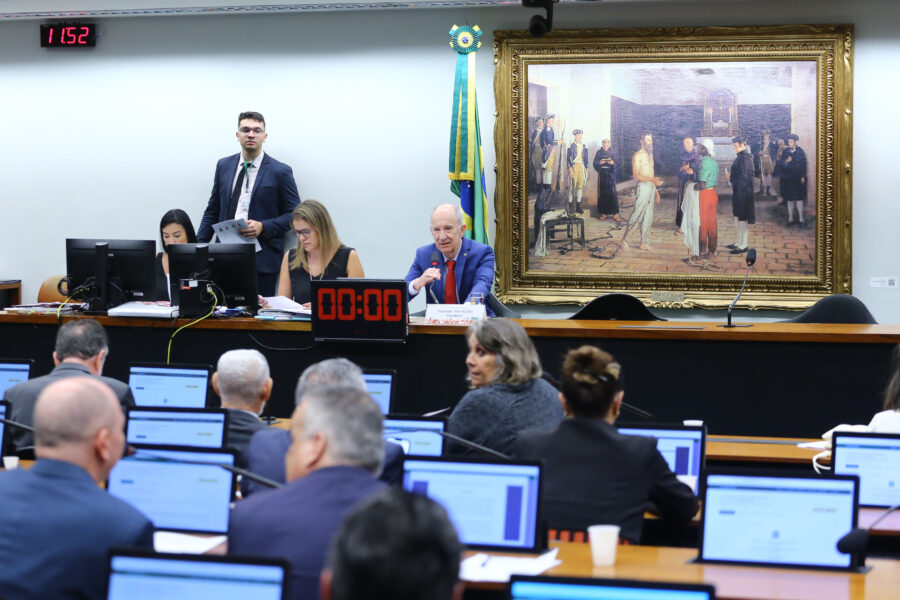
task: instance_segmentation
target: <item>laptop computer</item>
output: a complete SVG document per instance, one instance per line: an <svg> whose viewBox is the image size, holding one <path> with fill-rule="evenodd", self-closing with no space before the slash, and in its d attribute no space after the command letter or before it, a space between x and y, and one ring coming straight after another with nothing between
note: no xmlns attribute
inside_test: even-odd
<svg viewBox="0 0 900 600"><path fill-rule="evenodd" d="M394 381L397 374L396 370L390 369L363 369L363 376L367 390L377 404L380 408L382 413L386 415L390 413L393 406L394 396Z"/></svg>
<svg viewBox="0 0 900 600"><path fill-rule="evenodd" d="M859 498L860 505L867 507L885 508L900 504L900 434L857 432L834 432L832 439L832 466L835 475L857 475L860 481Z"/></svg>
<svg viewBox="0 0 900 600"><path fill-rule="evenodd" d="M611 579L512 575L510 580L508 600L697 600L715 600L715 588L711 585Z"/></svg>
<svg viewBox="0 0 900 600"><path fill-rule="evenodd" d="M7 389L13 386L28 380L34 367L34 361L30 359L0 359L0 399Z"/></svg>
<svg viewBox="0 0 900 600"><path fill-rule="evenodd" d="M131 362L129 366L129 384L137 406L153 406L195 408L204 408L208 405L209 381L213 368L209 365L167 364Z"/></svg>
<svg viewBox="0 0 900 600"><path fill-rule="evenodd" d="M220 467L219 463L234 467L235 451L218 449L141 445L135 447L134 453L119 460L109 475L107 489L109 493L133 505L150 519L157 529L190 533L225 534L227 530L230 504L235 492L235 478L232 473Z"/></svg>
<svg viewBox="0 0 900 600"><path fill-rule="evenodd" d="M6 435L9 428L5 423L0 422L0 453L6 454L6 445L7 441L12 439L11 435ZM9 419L11 412L11 405L9 401L5 400L0 400L0 418Z"/></svg>
<svg viewBox="0 0 900 600"><path fill-rule="evenodd" d="M640 435L656 438L657 442L657 448L668 464L671 471L676 474L679 480L686 484L699 496L701 491L699 483L703 480L705 465L706 426L688 426L680 424L656 424L652 425L632 423L617 424L618 432L627 435Z"/></svg>
<svg viewBox="0 0 900 600"><path fill-rule="evenodd" d="M126 441L130 444L146 444L172 446L186 446L212 448L225 448L228 426L228 411L224 409L198 409L163 407L129 407L126 416Z"/></svg>
<svg viewBox="0 0 900 600"><path fill-rule="evenodd" d="M474 459L427 457L405 457L403 467L403 486L406 490L428 496L443 505L456 528L462 542L470 548L510 551L541 552L546 546L546 534L541 525L541 466L539 462L523 461L497 461Z"/></svg>
<svg viewBox="0 0 900 600"><path fill-rule="evenodd" d="M407 456L442 456L444 447L444 438L438 432L446 431L446 419L441 417L430 417L406 415L386 415L384 419L384 440L400 445Z"/></svg>
<svg viewBox="0 0 900 600"><path fill-rule="evenodd" d="M839 539L857 526L859 479L854 476L820 477L814 474L792 475L759 473L755 474L707 474L701 526L699 562L709 562L764 566L781 566L844 569L857 569L856 557L838 552L836 545Z"/></svg>
<svg viewBox="0 0 900 600"><path fill-rule="evenodd" d="M108 554L108 600L132 600L168 598L182 600L207 600L212 597L218 600L288 600L289 565L285 560L257 557L163 554L136 549L112 548Z"/></svg>

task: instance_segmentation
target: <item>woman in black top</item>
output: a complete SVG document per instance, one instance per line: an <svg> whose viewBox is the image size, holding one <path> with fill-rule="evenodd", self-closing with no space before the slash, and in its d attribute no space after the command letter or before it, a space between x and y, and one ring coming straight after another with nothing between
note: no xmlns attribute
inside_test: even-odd
<svg viewBox="0 0 900 600"><path fill-rule="evenodd" d="M340 277L359 278L365 277L361 263L356 251L343 245L339 239L331 218L325 206L316 200L305 200L295 208L292 214L292 228L298 239L297 247L285 253L279 278L278 295L287 297L309 308L311 297L311 279L335 279Z"/></svg>
<svg viewBox="0 0 900 600"><path fill-rule="evenodd" d="M157 254L156 267L156 295L158 300L170 300L170 286L168 278L169 273L168 246L172 244L197 243L197 239L193 225L187 213L181 209L172 209L165 213L160 222L160 235L163 251Z"/></svg>

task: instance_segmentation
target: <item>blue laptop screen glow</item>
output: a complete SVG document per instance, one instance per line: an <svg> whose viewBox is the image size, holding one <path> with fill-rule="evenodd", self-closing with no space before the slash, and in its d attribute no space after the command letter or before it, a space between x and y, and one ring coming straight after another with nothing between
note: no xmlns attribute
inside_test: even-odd
<svg viewBox="0 0 900 600"><path fill-rule="evenodd" d="M888 507L900 503L900 435L893 437L874 437L836 435L833 452L834 460L833 466L835 475L858 475L860 479L860 490L859 494L860 504L866 506Z"/></svg>
<svg viewBox="0 0 900 600"><path fill-rule="evenodd" d="M540 472L538 466L442 461L426 461L409 459L404 462L403 488L407 490L428 496L442 504L448 512L464 544L516 548L530 548L535 546Z"/></svg>
<svg viewBox="0 0 900 600"><path fill-rule="evenodd" d="M4 443L5 439L4 436L6 429L6 423L0 423L0 446ZM6 405L1 403L0 404L0 418L7 419L9 418L6 412ZM4 450L4 448L0 447L0 450Z"/></svg>
<svg viewBox="0 0 900 600"><path fill-rule="evenodd" d="M703 430L692 430L637 428L619 428L619 432L625 435L640 435L657 438L657 448L668 464L670 469L683 482L690 486L697 493L698 488L696 484L700 474L702 459L701 453Z"/></svg>
<svg viewBox="0 0 900 600"><path fill-rule="evenodd" d="M30 363L6 363L0 362L0 397L2 397L4 392L9 388L13 386L28 380L30 373Z"/></svg>
<svg viewBox="0 0 900 600"><path fill-rule="evenodd" d="M113 556L111 560L108 600L158 600L162 598L185 600L205 600L212 598L219 600L281 600L285 574L283 568L272 565L257 565L245 563L181 560L165 557L151 557Z"/></svg>
<svg viewBox="0 0 900 600"><path fill-rule="evenodd" d="M443 420L435 421L394 419L384 419L384 436L385 440L401 445L405 454L413 456L441 456L443 449L443 437L438 434L427 431L408 431L413 430L428 429L443 432L445 424Z"/></svg>
<svg viewBox="0 0 900 600"><path fill-rule="evenodd" d="M837 551L836 542L854 527L855 509L854 502L855 480L841 480L783 477L708 475L703 520L702 559L709 560L794 565L810 565L832 567L850 567L851 556Z"/></svg>
<svg viewBox="0 0 900 600"><path fill-rule="evenodd" d="M710 600L711 594L706 590L664 589L657 587L624 587L613 582L606 584L588 582L584 583L564 583L553 581L514 581L510 587L511 600Z"/></svg>
<svg viewBox="0 0 900 600"><path fill-rule="evenodd" d="M230 453L220 453L138 449L134 455L125 457L119 461L110 473L107 489L109 493L130 503L147 516L158 529L212 533L225 533L227 529L229 510L232 492L232 474L217 465L221 463L233 466L234 455ZM208 466L174 462L179 460L209 462Z"/></svg>
<svg viewBox="0 0 900 600"><path fill-rule="evenodd" d="M128 412L126 439L129 444L145 444L191 446L213 448L219 448L223 446L225 431L225 413L217 412L177 412L133 409Z"/></svg>
<svg viewBox="0 0 900 600"><path fill-rule="evenodd" d="M130 366L129 384L137 406L148 406L202 408L206 406L208 370L188 368Z"/></svg>
<svg viewBox="0 0 900 600"><path fill-rule="evenodd" d="M388 414L390 411L390 404L392 380L392 374L384 373L364 373L363 376L367 390L381 410L382 414Z"/></svg>

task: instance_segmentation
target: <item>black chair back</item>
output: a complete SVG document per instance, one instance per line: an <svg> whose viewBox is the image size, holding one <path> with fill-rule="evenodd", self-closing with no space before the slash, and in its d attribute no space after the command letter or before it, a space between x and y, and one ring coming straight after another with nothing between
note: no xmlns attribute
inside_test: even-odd
<svg viewBox="0 0 900 600"><path fill-rule="evenodd" d="M621 293L609 293L594 299L569 318L587 320L618 320L641 321L663 321L667 320L654 314L637 298L629 294Z"/></svg>
<svg viewBox="0 0 900 600"><path fill-rule="evenodd" d="M865 324L878 324L863 302L854 296L843 294L836 294L822 298L811 307L797 316L783 322L804 323Z"/></svg>

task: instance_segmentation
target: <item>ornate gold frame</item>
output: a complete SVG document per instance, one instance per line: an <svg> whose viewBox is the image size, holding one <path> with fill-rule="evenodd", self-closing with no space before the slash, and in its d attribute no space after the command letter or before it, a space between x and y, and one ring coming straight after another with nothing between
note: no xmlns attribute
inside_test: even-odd
<svg viewBox="0 0 900 600"><path fill-rule="evenodd" d="M555 30L545 38L533 38L525 31L494 31L494 43L496 118L494 137L496 153L496 289L498 297L507 304L584 303L606 292L623 291L639 297L649 306L671 308L722 308L729 304L744 278L740 275L668 275L661 273L566 273L528 270L528 142L528 64L624 62L667 62L785 60L816 61L817 83L816 147L806 150L816 155L816 248L814 276L751 276L740 306L755 309L804 309L825 295L851 292L852 88L853 25L812 25L796 26L719 27L576 30Z"/></svg>

